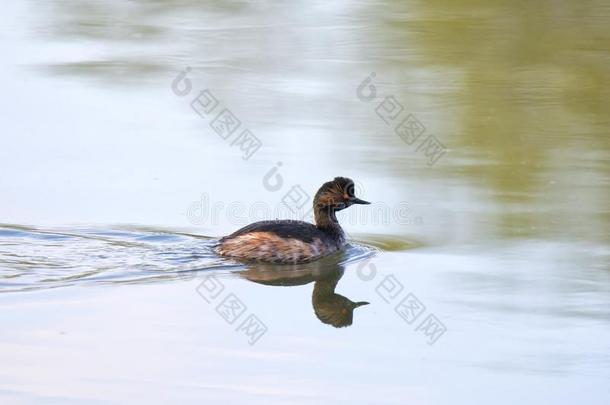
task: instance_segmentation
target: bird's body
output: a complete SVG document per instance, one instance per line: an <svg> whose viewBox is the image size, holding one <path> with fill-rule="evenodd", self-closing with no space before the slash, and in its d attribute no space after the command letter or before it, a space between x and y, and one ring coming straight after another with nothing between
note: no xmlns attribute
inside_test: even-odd
<svg viewBox="0 0 610 405"><path fill-rule="evenodd" d="M345 246L345 237L341 228L331 230L321 229L310 223L302 221L284 220L262 221L251 224L220 240L217 252L222 255L251 260L278 263L302 263L312 261L333 253Z"/></svg>
<svg viewBox="0 0 610 405"><path fill-rule="evenodd" d="M345 235L335 216L336 211L346 208L352 204L369 204L354 196L353 181L347 178L337 177L331 182L325 183L317 193L314 199L314 213L316 225L302 221L286 220L262 221L253 223L221 239L216 249L217 253L221 255L245 260L287 264L292 264L309 262L331 254L343 248L346 242Z"/></svg>

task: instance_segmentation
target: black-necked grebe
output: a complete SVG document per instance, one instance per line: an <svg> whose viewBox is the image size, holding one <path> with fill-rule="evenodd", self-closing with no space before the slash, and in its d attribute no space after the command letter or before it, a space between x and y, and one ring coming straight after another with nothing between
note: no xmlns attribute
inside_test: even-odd
<svg viewBox="0 0 610 405"><path fill-rule="evenodd" d="M332 181L324 183L315 195L313 204L315 225L303 221L287 220L262 221L253 223L221 239L216 249L217 254L240 259L285 264L292 264L310 262L337 251L344 247L346 242L345 235L337 220L335 213L354 204L370 204L354 196L354 183L350 178L337 177Z"/></svg>

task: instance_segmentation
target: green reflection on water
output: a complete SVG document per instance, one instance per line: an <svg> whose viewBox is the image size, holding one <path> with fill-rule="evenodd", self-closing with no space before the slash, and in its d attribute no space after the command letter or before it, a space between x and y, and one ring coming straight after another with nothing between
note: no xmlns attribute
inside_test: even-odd
<svg viewBox="0 0 610 405"><path fill-rule="evenodd" d="M380 34L389 46L399 50L408 44L417 49L393 56L393 69L414 65L429 69L439 69L446 74L436 84L439 104L455 106L447 117L453 127L452 138L447 140L454 157L467 154L475 162L456 168L453 164L447 171L459 173L485 189L498 207L498 228L504 236L551 236L608 240L610 195L608 186L610 137L608 131L610 112L610 31L608 27L610 8L603 0L581 3L557 1L546 2L422 1L393 3L390 14L384 15L384 31ZM405 88L400 98L408 100L412 92Z"/></svg>

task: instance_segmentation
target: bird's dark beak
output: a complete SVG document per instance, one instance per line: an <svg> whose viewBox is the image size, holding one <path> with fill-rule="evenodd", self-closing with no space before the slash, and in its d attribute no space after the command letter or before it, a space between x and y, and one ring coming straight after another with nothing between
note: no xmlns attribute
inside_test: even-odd
<svg viewBox="0 0 610 405"><path fill-rule="evenodd" d="M371 303L363 301L361 302L357 302L353 304L353 308L356 308L364 305L368 305Z"/></svg>
<svg viewBox="0 0 610 405"><path fill-rule="evenodd" d="M355 197L353 197L349 199L349 202L352 204L370 204L370 202L365 201Z"/></svg>

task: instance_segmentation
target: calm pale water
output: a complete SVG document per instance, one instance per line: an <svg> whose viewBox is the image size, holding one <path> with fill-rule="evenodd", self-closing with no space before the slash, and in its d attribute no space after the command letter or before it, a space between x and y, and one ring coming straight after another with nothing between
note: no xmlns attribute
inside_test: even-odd
<svg viewBox="0 0 610 405"><path fill-rule="evenodd" d="M199 403L516 404L610 403L610 8L607 2L488 2L470 1L256 2L15 0L3 5L0 29L3 130L0 145L0 403ZM355 179L357 195L374 203L338 213L351 242L345 251L312 264L296 266L245 265L213 255L215 239L257 219L310 218L311 198L319 186L337 175ZM226 108L240 125L232 135L215 129L214 118Z"/></svg>

